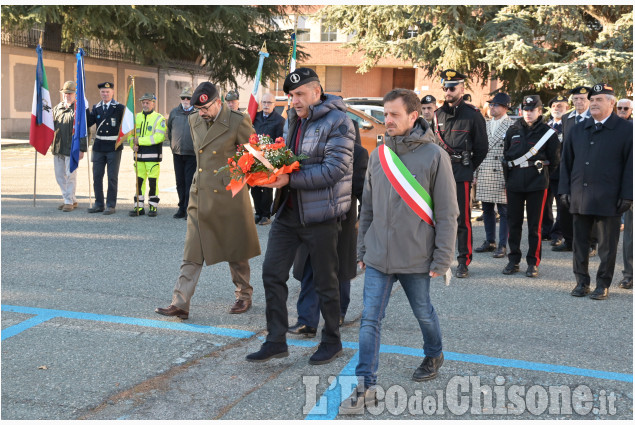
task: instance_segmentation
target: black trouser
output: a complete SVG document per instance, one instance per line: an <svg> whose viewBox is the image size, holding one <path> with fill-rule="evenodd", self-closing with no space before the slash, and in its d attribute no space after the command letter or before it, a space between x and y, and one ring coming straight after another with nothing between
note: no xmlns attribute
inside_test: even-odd
<svg viewBox="0 0 635 425"><path fill-rule="evenodd" d="M557 215L552 227L550 231L550 235L552 239L559 238L563 238L563 233L560 221L562 217L564 208L557 193L558 191L559 180L550 180L550 188L552 194L555 198L557 210ZM546 201L549 202L549 197Z"/></svg>
<svg viewBox="0 0 635 425"><path fill-rule="evenodd" d="M106 203L106 207L111 208L115 208L117 199L118 183L118 176L122 154L122 150L107 152L95 152L93 148L91 161L93 162L93 185L95 196L95 207L104 208L103 178L107 167L107 177L108 183Z"/></svg>
<svg viewBox="0 0 635 425"><path fill-rule="evenodd" d="M178 206L180 211L186 211L189 203L189 194L194 174L196 170L196 155L185 155L173 154L173 159L177 193L179 199Z"/></svg>
<svg viewBox="0 0 635 425"><path fill-rule="evenodd" d="M520 245L522 237L522 228L524 219L525 203L526 201L526 207L528 231L528 238L529 248L526 257L527 264L539 266L541 257L541 229L542 215L547 195L547 189L530 192L519 192L507 191L508 209L507 208L508 219L509 235L508 242L510 249L508 257L510 263L519 264L521 259L522 253L520 249Z"/></svg>
<svg viewBox="0 0 635 425"><path fill-rule="evenodd" d="M457 231L458 253L457 261L461 264L469 265L472 259L472 237L471 214L470 185L472 183L467 181L465 182L456 182L457 200L459 209L458 226Z"/></svg>
<svg viewBox="0 0 635 425"><path fill-rule="evenodd" d="M311 263L314 273L314 285L320 301L320 308L324 321L321 341L327 343L340 343L339 322L340 311L337 245L339 223L334 219L319 223L302 226L297 211L285 206L271 227L262 271L262 276L266 299L267 341L274 342L285 342L288 328L288 318L287 305L288 291L287 282L298 246L303 243L308 247Z"/></svg>
<svg viewBox="0 0 635 425"><path fill-rule="evenodd" d="M573 271L576 277L577 284L585 286L590 286L590 276L588 272L589 252L589 248L592 241L592 234L594 229L596 234L598 243L598 255L600 259L600 265L597 272L596 279L596 286L603 288L608 288L611 284L614 272L618 245L620 233L620 227L621 221L620 216L613 217L573 214L573 228L574 232L573 247Z"/></svg>
<svg viewBox="0 0 635 425"><path fill-rule="evenodd" d="M551 230L554 224L554 219L553 212L552 208L555 194L552 189L551 180L550 184L547 190L547 194L546 201L544 205L541 227L541 237L551 237Z"/></svg>
<svg viewBox="0 0 635 425"><path fill-rule="evenodd" d="M256 186L250 189L254 204L255 214L260 217L271 217L271 209L273 198L273 189Z"/></svg>

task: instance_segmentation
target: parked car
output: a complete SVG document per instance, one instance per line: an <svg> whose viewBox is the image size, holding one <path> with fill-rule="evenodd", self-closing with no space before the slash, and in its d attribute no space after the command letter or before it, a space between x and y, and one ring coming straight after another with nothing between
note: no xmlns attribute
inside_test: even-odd
<svg viewBox="0 0 635 425"><path fill-rule="evenodd" d="M384 106L368 105L356 105L354 104L349 106L375 118L382 123L385 123L384 110Z"/></svg>
<svg viewBox="0 0 635 425"><path fill-rule="evenodd" d="M355 109L351 106L347 104L347 116L358 123L361 138L362 146L367 149L370 154L377 146L383 143L385 131L385 125L379 120L359 110ZM275 110L279 113L286 119L287 115L287 97L276 97Z"/></svg>
<svg viewBox="0 0 635 425"><path fill-rule="evenodd" d="M343 98L344 102L350 105L370 105L379 106L383 107L383 97L350 97L344 99Z"/></svg>

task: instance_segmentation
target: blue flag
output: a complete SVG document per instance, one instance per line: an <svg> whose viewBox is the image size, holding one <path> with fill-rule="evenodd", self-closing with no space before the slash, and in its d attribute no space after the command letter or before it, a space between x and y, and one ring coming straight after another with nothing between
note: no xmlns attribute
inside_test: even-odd
<svg viewBox="0 0 635 425"><path fill-rule="evenodd" d="M85 97L84 76L84 62L83 58L84 52L80 47L76 55L77 59L77 69L75 113L75 118L73 135L71 145L70 168L71 173L78 167L79 163L80 143L81 139L87 137L87 123L86 116L87 102Z"/></svg>

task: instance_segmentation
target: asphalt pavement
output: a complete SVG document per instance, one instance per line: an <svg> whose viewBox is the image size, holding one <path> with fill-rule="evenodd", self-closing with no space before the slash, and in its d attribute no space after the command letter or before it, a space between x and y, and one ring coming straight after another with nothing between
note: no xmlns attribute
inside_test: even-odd
<svg viewBox="0 0 635 425"><path fill-rule="evenodd" d="M378 383L383 393L381 402L358 415L338 415L339 400L348 394L357 358L359 322L362 309L363 273L352 282L351 305L341 332L345 354L330 364L312 367L307 361L320 340L288 337L290 357L257 364L244 361L245 355L258 349L266 334L265 305L261 274L263 255L250 261L254 305L246 314L228 315L235 291L226 262L204 268L192 303L189 321L158 316L153 309L169 305L182 256L187 221L171 218L178 206L170 151L165 148L159 185L160 204L158 217L129 217L134 187L131 150L125 148L120 171L117 211L115 215L88 214L89 196L87 160L80 161L78 190L79 206L72 213L56 210L62 199L54 177L52 155L37 156L37 194L34 207L33 194L35 156L33 149L19 144L10 147L3 142L1 157L1 244L2 336L1 419L65 419L193 420L197 419L270 420L295 419L633 419L633 292L617 288L623 264L621 240L610 298L602 302L568 295L574 286L571 253L554 253L545 241L539 279L530 279L520 273L510 277L500 274L507 261L475 252L468 279L455 279L446 287L440 278L432 281L431 293L443 334L445 361L437 379L422 383L412 382L411 375L423 359L421 334L402 289L396 284L383 322ZM299 282L289 279L289 322L295 323ZM482 223L474 222L474 247L485 239ZM263 254L271 226L257 226ZM596 275L599 258L590 259L591 275Z"/></svg>

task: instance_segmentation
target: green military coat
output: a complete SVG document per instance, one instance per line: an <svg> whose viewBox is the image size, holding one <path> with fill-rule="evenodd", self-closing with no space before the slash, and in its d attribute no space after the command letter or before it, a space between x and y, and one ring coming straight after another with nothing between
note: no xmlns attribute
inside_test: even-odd
<svg viewBox="0 0 635 425"><path fill-rule="evenodd" d="M225 189L230 181L229 170L216 174L217 170L227 164L227 159L234 155L238 145L248 143L249 137L254 131L249 117L229 109L227 105L223 104L220 113L209 129L206 122L197 113L189 115L189 121L197 163L197 167L190 190L187 224L187 231L184 250L184 260L210 265L224 261L231 262L244 260L260 255L260 247L248 190L246 186L233 198L231 192Z"/></svg>

